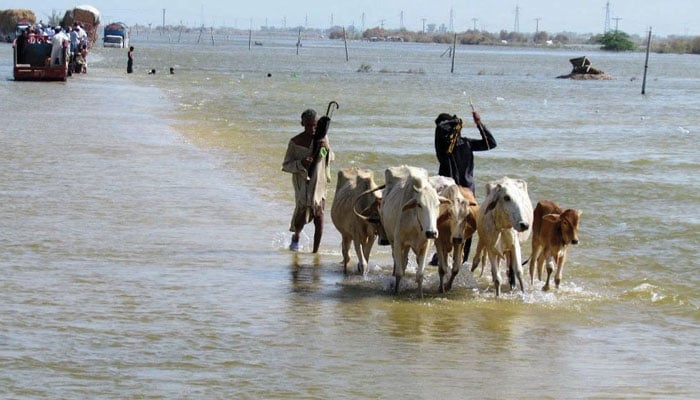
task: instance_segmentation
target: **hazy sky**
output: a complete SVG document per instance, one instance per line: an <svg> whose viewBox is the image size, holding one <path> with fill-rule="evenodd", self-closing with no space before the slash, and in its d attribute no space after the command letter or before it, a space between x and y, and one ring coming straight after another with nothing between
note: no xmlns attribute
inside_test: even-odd
<svg viewBox="0 0 700 400"><path fill-rule="evenodd" d="M120 0L93 0L88 2L59 0L0 0L0 9L17 8L33 9L39 19L49 17L54 10L61 15L68 9L80 4L90 4L101 11L104 22L122 21L130 25L137 23L156 26L162 25L164 8L166 25L211 26L231 26L243 29L257 29L261 26L327 28L332 25L345 26L353 25L359 29L380 26L389 29L404 27L417 32L422 29L423 23L450 26L450 20L455 32L475 28L495 32L502 30L513 31L516 23L516 5L518 10L519 32L530 33L537 29L551 33L567 32L588 33L600 33L604 29L606 17L606 0L464 0L460 1L426 0L351 0L335 1L289 0ZM610 25L631 34L644 35L651 26L655 35L700 35L700 0L610 0Z"/></svg>

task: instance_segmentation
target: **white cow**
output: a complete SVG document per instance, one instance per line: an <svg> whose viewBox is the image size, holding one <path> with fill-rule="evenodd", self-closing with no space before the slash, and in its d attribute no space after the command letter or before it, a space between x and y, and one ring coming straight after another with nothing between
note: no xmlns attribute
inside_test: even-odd
<svg viewBox="0 0 700 400"><path fill-rule="evenodd" d="M409 250L413 250L416 255L416 280L419 292L422 297L422 290L423 270L431 241L438 236L437 225L440 204L450 201L439 197L436 191L429 182L428 174L425 169L407 166L389 167L385 172L385 187L380 208L380 218L391 246L394 261L395 293L398 293L400 281L404 274L408 261Z"/></svg>
<svg viewBox="0 0 700 400"><path fill-rule="evenodd" d="M527 191L527 183L523 180L505 177L500 180L491 182L486 185L487 195L479 210L477 221L477 228L479 240L475 261L479 256L480 251L485 251L489 259L496 291L496 297L500 295L501 281L499 270L499 259L505 259L508 268L511 291L516 287L515 279L517 278L523 291L521 243L529 238L533 217L533 211L532 204Z"/></svg>
<svg viewBox="0 0 700 400"><path fill-rule="evenodd" d="M452 178L441 176L432 176L429 180L440 196L450 200L451 204L441 205L438 220L438 237L435 241L438 261L440 281L439 290L443 293L450 290L462 264L465 243L476 231L476 221L478 210L478 204L472 192L467 188L458 186ZM444 283L444 277L449 267L448 257L452 251L452 266L451 275L446 285Z"/></svg>
<svg viewBox="0 0 700 400"><path fill-rule="evenodd" d="M363 218L354 212L355 208L367 212L373 208L375 213L375 220L378 219L378 203L382 193L374 192L370 195L361 195L365 192L376 189L377 185L374 181L374 172L367 169L347 168L339 171L335 195L331 210L331 219L336 228L340 232L342 239L341 247L342 251L344 271L347 275L347 266L350 260L350 246L353 242L358 261L358 272L365 274L367 270L369 255L374 243L377 233L377 224L372 224L368 218Z"/></svg>

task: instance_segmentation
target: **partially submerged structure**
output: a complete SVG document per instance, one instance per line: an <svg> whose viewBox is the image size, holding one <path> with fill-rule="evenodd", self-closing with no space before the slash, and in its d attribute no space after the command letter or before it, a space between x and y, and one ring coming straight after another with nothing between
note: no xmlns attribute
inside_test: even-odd
<svg viewBox="0 0 700 400"><path fill-rule="evenodd" d="M613 78L601 70L592 66L590 60L585 56L581 57L573 58L569 60L573 67L573 68L570 74L559 76L556 78L582 80L609 80Z"/></svg>

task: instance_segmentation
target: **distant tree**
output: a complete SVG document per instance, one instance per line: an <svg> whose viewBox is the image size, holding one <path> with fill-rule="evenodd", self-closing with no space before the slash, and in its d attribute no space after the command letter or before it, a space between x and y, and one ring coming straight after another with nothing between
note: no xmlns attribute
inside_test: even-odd
<svg viewBox="0 0 700 400"><path fill-rule="evenodd" d="M526 43L527 41L527 36L522 33L514 32L510 32L503 30L501 30L499 34L499 39L501 40L505 40L511 43Z"/></svg>
<svg viewBox="0 0 700 400"><path fill-rule="evenodd" d="M344 37L344 32L342 27L339 27L335 26L331 28L327 36L331 39L343 39Z"/></svg>
<svg viewBox="0 0 700 400"><path fill-rule="evenodd" d="M597 42L603 45L602 49L610 51L620 51L635 50L637 47L628 34L622 31L611 31L606 33L597 40Z"/></svg>
<svg viewBox="0 0 700 400"><path fill-rule="evenodd" d="M386 37L386 33L383 28L378 27L374 27L366 30L363 32L362 37L368 39L374 37L380 38L384 38Z"/></svg>
<svg viewBox="0 0 700 400"><path fill-rule="evenodd" d="M539 31L534 37L534 39L533 39L535 43L543 43L547 41L549 37L549 35L544 31Z"/></svg>
<svg viewBox="0 0 700 400"><path fill-rule="evenodd" d="M692 41L691 48L691 53L694 54L700 54L700 36L696 36Z"/></svg>
<svg viewBox="0 0 700 400"><path fill-rule="evenodd" d="M564 34L560 33L556 35L553 40L556 42L564 44L567 44L569 41L570 40L568 36Z"/></svg>

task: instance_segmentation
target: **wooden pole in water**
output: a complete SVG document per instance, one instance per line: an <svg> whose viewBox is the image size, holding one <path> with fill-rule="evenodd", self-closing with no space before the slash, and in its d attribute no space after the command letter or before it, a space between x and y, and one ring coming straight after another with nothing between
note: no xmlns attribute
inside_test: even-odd
<svg viewBox="0 0 700 400"><path fill-rule="evenodd" d="M301 28L299 28L298 33L298 39L296 45L296 55L299 55L299 49L301 46Z"/></svg>
<svg viewBox="0 0 700 400"><path fill-rule="evenodd" d="M455 33L454 35L452 52L451 71L451 73L454 73L454 66L456 47L457 34Z"/></svg>
<svg viewBox="0 0 700 400"><path fill-rule="evenodd" d="M252 33L252 29L253 28L249 29L249 42L248 40L249 47L249 51L251 51L251 47Z"/></svg>
<svg viewBox="0 0 700 400"><path fill-rule="evenodd" d="M642 89L641 94L644 95L645 93L646 80L647 76L648 64L650 48L650 46L652 31L651 27L650 26L648 37L646 52L646 56L644 70Z"/></svg>
<svg viewBox="0 0 700 400"><path fill-rule="evenodd" d="M347 44L347 40L346 31L344 27L343 28L344 42L346 58L346 62L349 61L349 58Z"/></svg>
<svg viewBox="0 0 700 400"><path fill-rule="evenodd" d="M212 45L214 46L214 40L213 31L213 27L210 27L210 32Z"/></svg>

